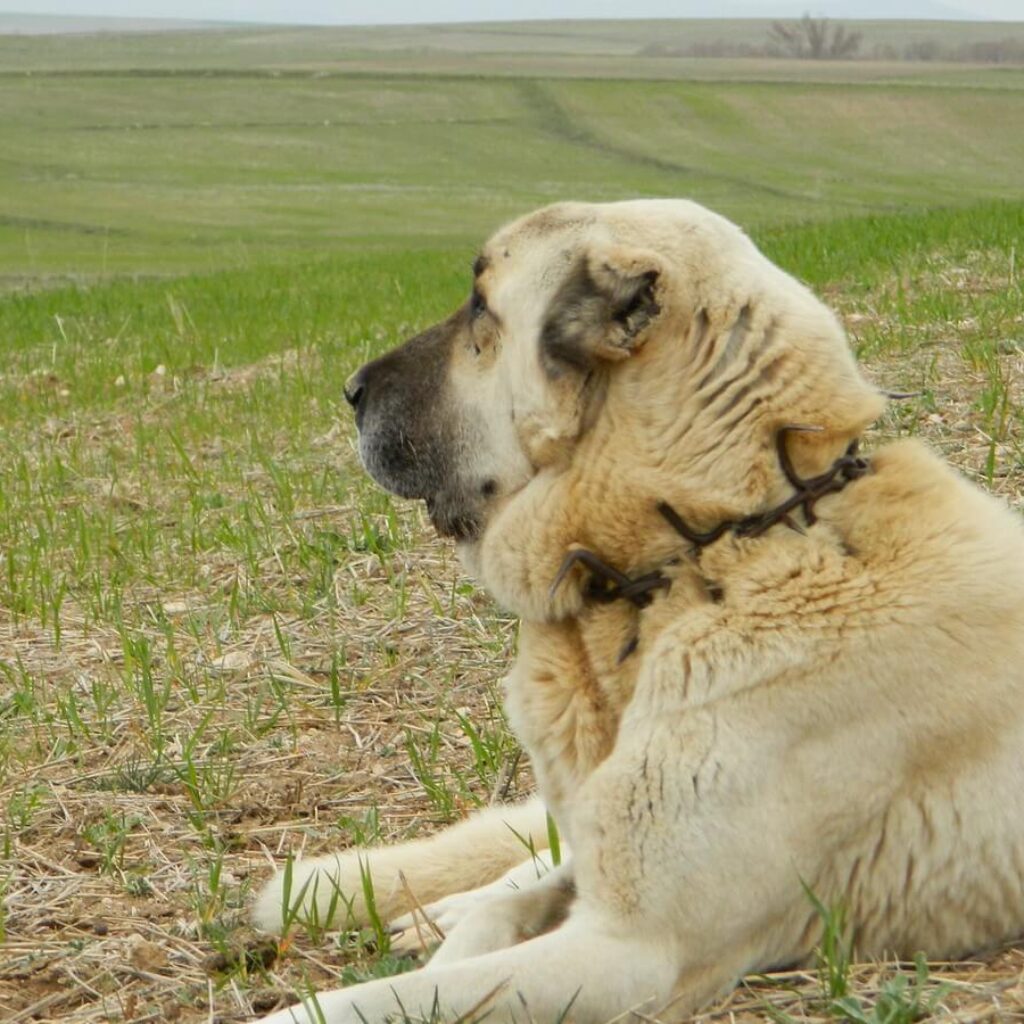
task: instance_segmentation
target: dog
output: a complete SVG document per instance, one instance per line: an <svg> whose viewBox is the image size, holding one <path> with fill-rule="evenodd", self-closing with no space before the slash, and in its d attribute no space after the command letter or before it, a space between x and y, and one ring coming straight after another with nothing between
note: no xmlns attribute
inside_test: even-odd
<svg viewBox="0 0 1024 1024"><path fill-rule="evenodd" d="M885 397L862 377L835 316L803 286L771 263L735 225L689 201L640 200L600 205L565 203L537 211L497 231L476 259L470 298L447 319L359 370L346 385L366 469L385 489L423 501L439 534L453 538L470 573L521 621L518 656L504 686L509 720L534 765L540 800L491 809L430 839L295 863L289 892L280 875L259 895L254 916L260 927L280 930L287 898L302 915L365 919L364 881L372 881L378 912L411 931L415 907L447 937L421 970L338 990L265 1019L342 1024L412 1018L596 1024L615 1019L683 1020L749 974L808 962L823 934L819 904L843 907L857 954L957 958L1024 933L1024 535L1017 517L912 439L860 456L857 441L883 410ZM563 841L559 857L547 847L549 813Z"/></svg>

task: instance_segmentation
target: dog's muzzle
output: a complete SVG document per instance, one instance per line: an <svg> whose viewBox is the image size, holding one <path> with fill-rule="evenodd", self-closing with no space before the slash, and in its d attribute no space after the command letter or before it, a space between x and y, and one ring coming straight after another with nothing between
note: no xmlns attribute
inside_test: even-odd
<svg viewBox="0 0 1024 1024"><path fill-rule="evenodd" d="M448 367L455 325L447 320L358 369L344 384L343 396L354 412L359 435L359 454L368 473L385 489L403 498L424 500L433 525L439 533L461 541L473 539L481 530L481 500L475 489L463 480L468 430L450 396L447 385Z"/></svg>

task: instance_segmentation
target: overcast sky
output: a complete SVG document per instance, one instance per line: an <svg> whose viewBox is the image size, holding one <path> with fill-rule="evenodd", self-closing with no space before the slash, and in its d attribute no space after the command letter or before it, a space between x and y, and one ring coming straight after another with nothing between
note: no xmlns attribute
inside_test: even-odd
<svg viewBox="0 0 1024 1024"><path fill-rule="evenodd" d="M0 0L0 12L76 15L105 15L135 18L155 17L262 22L325 24L407 23L555 18L642 17L713 16L717 9L725 16L767 17L792 15L794 10L845 17L919 17L924 15L1024 21L1024 0L798 0L632 0L628 4L618 0L169 0Z"/></svg>

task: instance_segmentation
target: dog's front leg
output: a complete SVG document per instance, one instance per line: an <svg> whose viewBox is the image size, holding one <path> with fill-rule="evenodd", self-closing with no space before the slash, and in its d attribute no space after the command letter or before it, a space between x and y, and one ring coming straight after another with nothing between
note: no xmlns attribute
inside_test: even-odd
<svg viewBox="0 0 1024 1024"><path fill-rule="evenodd" d="M478 956L511 946L549 931L565 920L575 894L575 884L571 865L563 864L532 884L520 889L511 889L476 904L449 933L431 961L432 967L448 964Z"/></svg>
<svg viewBox="0 0 1024 1024"><path fill-rule="evenodd" d="M626 933L591 911L572 914L563 925L542 936L499 951L349 988L320 994L317 998L267 1017L262 1024L382 1024L388 1020L452 1021L485 1018L489 1024L540 1024L569 1017L578 1024L601 1024L632 1009L653 1014L669 1005L679 973L678 951L668 936L653 934L642 937Z"/></svg>
<svg viewBox="0 0 1024 1024"><path fill-rule="evenodd" d="M561 895L571 883L566 877L564 866L568 862L569 848L561 846L562 868L555 866L552 851L540 850L497 880L484 886L454 894L420 907L390 922L393 931L391 951L401 953L419 953L437 946L443 941L449 947L453 932L471 918L492 919L504 923L494 929L492 938L476 948L459 941L465 951L461 956L478 955L542 933L562 920L568 911L569 899ZM562 912L542 909L552 899L563 904ZM552 875L560 871L561 883L554 886ZM499 933L510 937L504 940L497 938ZM533 898L533 890L544 889Z"/></svg>
<svg viewBox="0 0 1024 1024"><path fill-rule="evenodd" d="M548 845L548 825L545 807L537 797L520 804L492 807L430 837L396 845L357 849L295 862L289 873L279 872L264 886L252 910L256 925L265 931L278 932L292 920L317 922L321 927L355 927L367 924L372 916L364 896L372 891L377 916L388 922L422 904L429 904L451 894L488 883L522 861L529 849L542 850Z"/></svg>

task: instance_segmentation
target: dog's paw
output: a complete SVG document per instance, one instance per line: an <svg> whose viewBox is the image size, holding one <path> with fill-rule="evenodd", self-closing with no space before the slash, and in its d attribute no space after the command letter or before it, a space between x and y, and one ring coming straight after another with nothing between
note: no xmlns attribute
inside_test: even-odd
<svg viewBox="0 0 1024 1024"><path fill-rule="evenodd" d="M293 923L314 923L321 928L342 928L361 909L360 879L347 870L344 857L329 856L293 862L289 869L278 871L259 893L252 909L252 921L261 930L276 934L286 931Z"/></svg>
<svg viewBox="0 0 1024 1024"><path fill-rule="evenodd" d="M391 952L401 955L418 955L435 950L430 964L450 963L516 944L523 938L519 916L505 897L479 890L455 895L396 919L392 924Z"/></svg>
<svg viewBox="0 0 1024 1024"><path fill-rule="evenodd" d="M475 889L458 892L415 909L388 922L393 933L392 949L402 953L417 954L437 946L463 921L487 905L498 906L503 898L518 891L532 887L553 869L551 851L543 850L514 867L493 882Z"/></svg>
<svg viewBox="0 0 1024 1024"><path fill-rule="evenodd" d="M452 921L443 941L430 960L431 966L439 966L479 956L515 945L531 936L529 916L523 913L523 901L513 896L489 896L483 899L476 899L461 908L455 921L453 909L449 909L448 920Z"/></svg>
<svg viewBox="0 0 1024 1024"><path fill-rule="evenodd" d="M483 904L494 900L495 894L491 885L480 889L454 894L403 915L390 922L392 951L402 954L418 954L436 947L472 911Z"/></svg>

